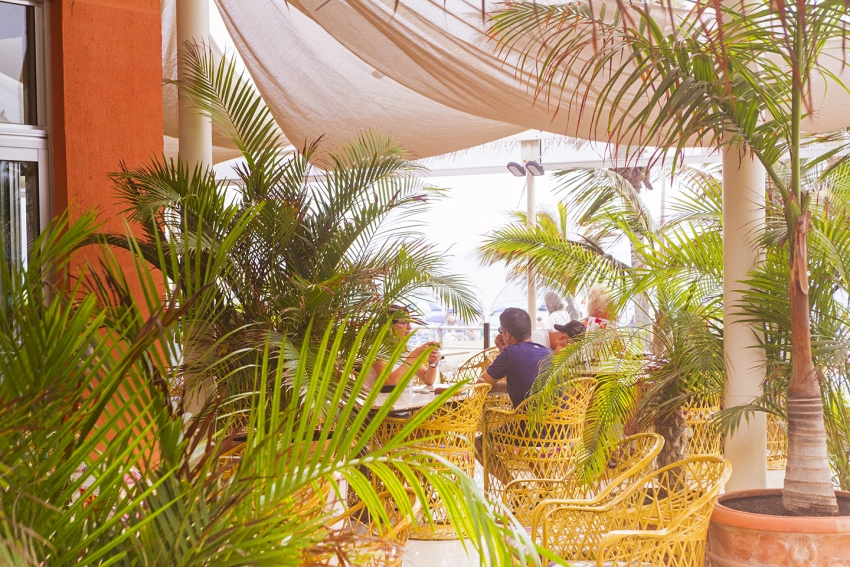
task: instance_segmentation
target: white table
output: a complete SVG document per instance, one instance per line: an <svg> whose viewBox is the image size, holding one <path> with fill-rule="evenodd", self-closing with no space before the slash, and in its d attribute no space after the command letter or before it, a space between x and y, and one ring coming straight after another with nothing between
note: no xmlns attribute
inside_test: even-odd
<svg viewBox="0 0 850 567"><path fill-rule="evenodd" d="M436 397L433 391L425 393L417 393L406 388L393 405L393 411L405 411L422 408L432 402ZM380 393L371 407L377 409L383 407L391 393Z"/></svg>
<svg viewBox="0 0 850 567"><path fill-rule="evenodd" d="M408 411L421 408L432 402L436 397L434 392L434 388L449 388L454 384L445 384L435 383L433 386L429 387L430 391L422 393L422 389L427 387L417 387L413 390L407 389L400 395L393 405L392 411ZM391 393L379 393L371 409L377 409L383 407ZM461 395L472 385L468 385L461 388L457 395Z"/></svg>

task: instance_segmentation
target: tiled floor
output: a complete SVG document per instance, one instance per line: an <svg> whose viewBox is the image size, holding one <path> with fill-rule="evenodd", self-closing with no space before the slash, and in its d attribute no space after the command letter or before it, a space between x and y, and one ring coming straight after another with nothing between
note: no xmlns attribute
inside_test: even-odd
<svg viewBox="0 0 850 567"><path fill-rule="evenodd" d="M441 541L419 541L409 540L405 550L403 567L479 567L478 554L470 546L467 554L459 540Z"/></svg>
<svg viewBox="0 0 850 567"><path fill-rule="evenodd" d="M409 540L405 550L403 567L479 567L479 555L470 545L466 551L459 540L437 541L423 541ZM483 469L477 462L473 477L477 484L483 487Z"/></svg>

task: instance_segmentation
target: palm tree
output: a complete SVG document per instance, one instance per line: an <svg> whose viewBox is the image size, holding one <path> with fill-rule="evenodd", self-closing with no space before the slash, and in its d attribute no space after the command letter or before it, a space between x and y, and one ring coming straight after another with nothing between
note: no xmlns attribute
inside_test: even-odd
<svg viewBox="0 0 850 567"><path fill-rule="evenodd" d="M590 422L585 440L587 474L591 474L608 461L603 451L631 422L652 426L665 437L665 447L659 458L665 465L684 458L687 447L687 430L683 408L718 398L723 390L721 295L722 243L718 235L721 207L719 182L713 172L687 169L681 177L690 189L672 204L673 215L666 223L657 224L630 182L614 170L571 170L557 173L562 180L559 189L570 196L569 210L576 210L582 234L569 236L545 214L533 228L520 221L492 232L479 250L486 262L503 262L515 270L522 270L529 258L546 285L559 287L573 293L600 283L614 291L618 307L640 298L646 307L646 322L636 321L634 327L611 328L576 342L555 358L551 376L543 385L544 399L557 393L557 384L592 370L601 382L589 412ZM622 263L603 250L623 238L632 245L633 265ZM653 347L653 357L644 357L648 345Z"/></svg>
<svg viewBox="0 0 850 567"><path fill-rule="evenodd" d="M191 261L181 266L181 285L168 287L165 299L145 253L130 231L125 236L131 269L123 270L107 245L88 252L100 262L73 276L73 251L90 240L96 227L94 215L88 212L72 224L65 215L52 223L34 245L27 266L10 266L0 257L0 276L4 301L0 309L0 526L0 558L5 566L136 565L189 566L269 564L300 567L310 553L332 550L346 561L361 562L360 546L345 545L358 535L337 532L325 498L298 498L325 485L337 492L343 479L357 493L376 522L389 520L364 470L383 483L404 516L414 520L406 486L414 486L424 519L430 517L428 496L420 492L422 477L453 505L448 508L453 523L489 564L509 564L519 550L535 550L524 530L502 507L488 503L475 483L450 464L416 449L406 437L457 390L448 391L415 416L401 434L376 449L368 441L402 390L392 393L390 402L372 416L347 400L361 395L367 408L378 393L364 391L364 376L346 385L339 377L351 373L362 351L368 364L380 353L384 325L375 344L361 345L374 325L356 324L355 341L346 342L352 325L344 319L321 330L316 351L325 354L308 365L309 338L292 354L267 341L247 372L252 376L248 437L240 462L228 480L218 462L224 448L208 414L186 423L169 392L184 318L214 296ZM160 261L179 255L177 239L155 243ZM274 352L285 351L284 364L273 364ZM524 562L537 563L537 554L520 553ZM226 277L228 265L222 262L219 277ZM201 238L201 229L183 238ZM325 450L311 450L316 442Z"/></svg>
<svg viewBox="0 0 850 567"><path fill-rule="evenodd" d="M850 383L847 366L850 334L848 306L847 302L850 285L845 269L850 248L850 203L847 195L850 181L846 164L832 169L820 168L811 172L806 184L819 188L811 206L812 214L809 262L810 282L809 295L812 323L812 354L820 380L830 461L836 484L844 490L850 487ZM765 260L752 273L741 307L751 322L761 328L768 366L765 393L748 406L732 408L727 419L738 421L741 414L759 410L774 414L783 422L787 419L785 397L792 374L790 302L780 283L789 280L789 264L787 254L781 245L784 222L783 206L775 194L768 202L766 230L760 238Z"/></svg>
<svg viewBox="0 0 850 567"><path fill-rule="evenodd" d="M299 151L287 151L273 117L248 78L237 73L233 60L216 63L212 53L196 47L188 51L187 91L243 152L244 164L235 167L238 183L217 182L211 169L190 170L181 162L156 160L149 165L115 174L116 187L130 217L143 234L139 247L150 264L163 267L163 275L171 286L186 286L182 267L195 263L200 273L217 273L206 268L211 262L228 262L227 276L203 280L211 289L197 320L214 324L201 327L189 324L183 336L183 361L194 385L214 380L225 398L252 390L251 375L235 372L244 362L242 354L271 337L273 344L297 345L309 337L316 346L322 329L347 317L352 321L367 321L374 313L388 313L392 304L410 304L416 299L435 295L467 321L474 319L480 308L466 278L448 273L443 254L416 232L415 215L440 195L440 190L422 185L421 168L405 158L402 149L388 137L368 130L345 146L318 154L319 141ZM176 241L177 256L158 259L157 242ZM227 367L214 366L212 374L189 369L195 364L209 370L212 358L224 359ZM108 242L125 247L123 235L106 235ZM380 324L369 330L363 345L376 339ZM347 342L355 339L357 324L347 327ZM222 255L219 248L229 241L230 254ZM203 234L197 241L186 237L197 233ZM219 353L209 350L216 343Z"/></svg>
<svg viewBox="0 0 850 567"><path fill-rule="evenodd" d="M803 118L812 111L810 92L819 78L833 83L837 80L823 67L825 47L841 42L846 31L848 7L845 3L808 1L796 3L747 2L745 11L710 3L697 2L687 14L661 8L654 12L664 18L676 18L675 24L655 17L648 6L620 3L613 18L587 4L540 6L535 3L513 3L494 16L493 36L539 66L534 71L538 93L555 99L562 112L581 113L585 94L599 99L590 120L609 134L609 140L637 153L653 145L656 158L696 142L715 147L740 144L764 165L772 188L782 199L785 223L783 238L788 250L793 373L787 391L789 447L788 464L782 496L784 508L794 515L837 515L837 506L829 468L820 389L812 358L810 322L807 235L811 226L812 188L803 185L807 171L838 153L833 149L820 158L806 162L800 152L814 142L833 141L834 137L808 138L803 135ZM787 152L791 177L780 176L778 162ZM568 94L566 84L579 85Z"/></svg>

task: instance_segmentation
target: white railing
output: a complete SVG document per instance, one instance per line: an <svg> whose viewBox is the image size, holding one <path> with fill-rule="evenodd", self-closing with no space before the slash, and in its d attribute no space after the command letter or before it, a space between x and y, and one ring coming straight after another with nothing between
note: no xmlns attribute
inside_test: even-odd
<svg viewBox="0 0 850 567"><path fill-rule="evenodd" d="M414 335L410 341L411 346L416 346L425 342L433 341L441 343L441 349L445 354L460 355L459 351L469 351L469 357L485 348L484 333L485 326L481 325L458 325L431 324L414 326ZM495 338L495 334L491 328L490 333L490 340L486 343L492 347Z"/></svg>

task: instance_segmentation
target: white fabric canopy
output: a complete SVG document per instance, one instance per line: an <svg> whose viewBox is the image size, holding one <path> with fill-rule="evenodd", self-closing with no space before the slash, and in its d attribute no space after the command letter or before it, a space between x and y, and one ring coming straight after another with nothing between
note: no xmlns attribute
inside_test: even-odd
<svg viewBox="0 0 850 567"><path fill-rule="evenodd" d="M266 0L216 0L225 24L247 68L287 138L298 147L324 136L324 149L348 141L365 129L377 129L394 137L415 159L456 151L533 128L584 139L607 140L605 119L595 131L588 112L553 112L542 99L535 102L529 87L516 76L515 61L496 53L494 43L486 38L486 27L478 0L405 0L396 5L394 0ZM806 132L824 132L850 126L850 95L835 84L828 89L814 89L816 114L806 123ZM163 49L165 77L175 76L176 50L173 38L173 0L163 0ZM176 118L176 89L169 87L163 92L166 109L166 134L175 135ZM840 57L833 64L844 80L850 83L850 71L841 69ZM592 91L585 108L601 110Z"/></svg>
<svg viewBox="0 0 850 567"><path fill-rule="evenodd" d="M350 0L329 2L325 0L289 0L362 60L413 90L454 108L483 117L504 120L523 126L581 138L606 141L605 119L595 131L586 113L561 111L557 118L544 102L534 103L528 87L516 78L517 59L496 52L496 45L486 38L487 23L482 20L481 3L473 0ZM835 84L825 87L820 76L813 78L812 89L815 112L804 125L807 133L827 132L850 126L850 94ZM841 44L835 44L822 59L831 72L838 74L846 85L850 82L850 71L842 65ZM600 110L602 105L591 97L585 102L587 108ZM609 0L606 13L613 14L617 3ZM241 0L216 0L226 4L236 4ZM667 15L660 10L656 17L663 21ZM498 6L487 1L487 11ZM534 61L525 68L533 73ZM597 0L596 13L603 1Z"/></svg>
<svg viewBox="0 0 850 567"><path fill-rule="evenodd" d="M241 56L269 107L289 140L298 147L324 136L322 147L327 148L349 141L365 129L376 129L392 137L415 158L433 156L471 147L520 132L528 128L499 121L481 118L453 109L425 94L418 93L401 85L355 56L315 23L281 0L265 0L261 2L217 0L223 20ZM432 82L432 91L439 88Z"/></svg>

